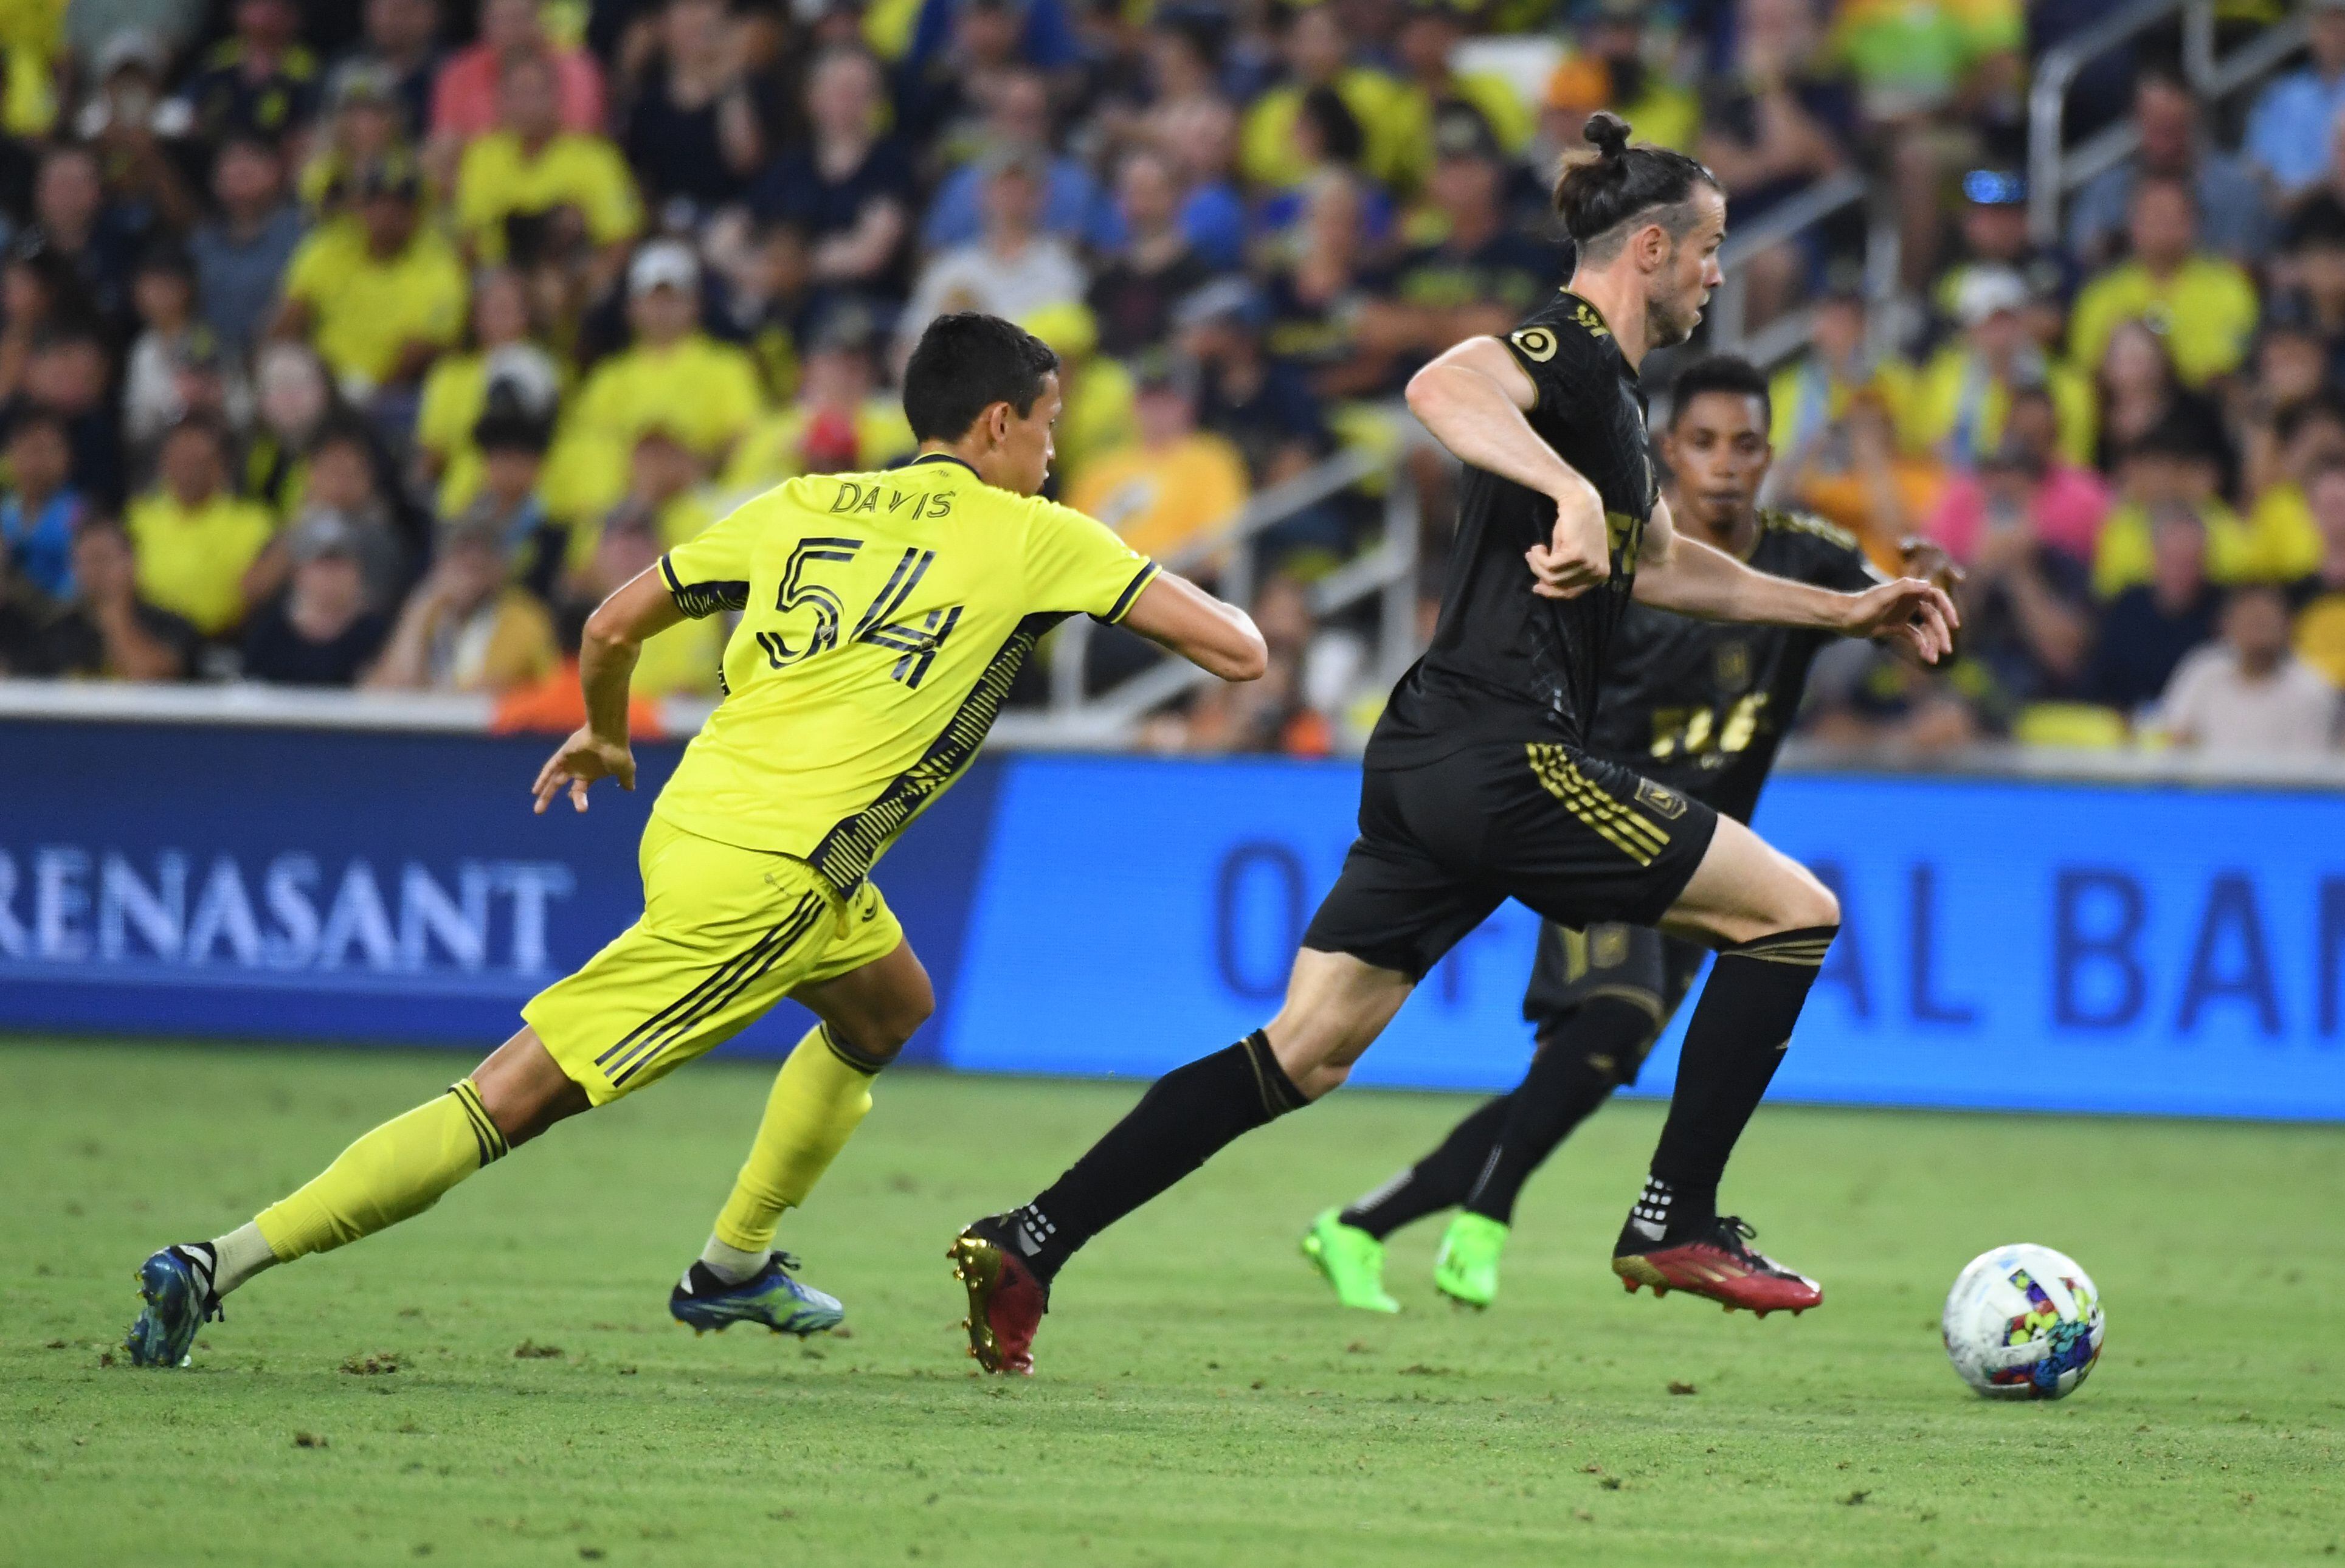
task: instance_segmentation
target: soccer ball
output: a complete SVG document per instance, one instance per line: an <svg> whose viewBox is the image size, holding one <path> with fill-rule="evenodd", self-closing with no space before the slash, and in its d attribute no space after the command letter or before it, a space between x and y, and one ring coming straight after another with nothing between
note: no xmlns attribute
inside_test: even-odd
<svg viewBox="0 0 2345 1568"><path fill-rule="evenodd" d="M1972 1261L1957 1278L1945 1302L1942 1323L1944 1346L1957 1373L1981 1395L1997 1399L2059 1399L2075 1390L2092 1370L2103 1345L2106 1320L2097 1290L2086 1272L2067 1256L2041 1245L2017 1244L1995 1248Z"/></svg>

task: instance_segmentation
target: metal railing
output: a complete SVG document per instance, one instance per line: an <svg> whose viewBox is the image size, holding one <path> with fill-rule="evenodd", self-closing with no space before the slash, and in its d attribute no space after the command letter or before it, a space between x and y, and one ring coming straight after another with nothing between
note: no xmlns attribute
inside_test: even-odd
<svg viewBox="0 0 2345 1568"><path fill-rule="evenodd" d="M2178 19L2182 27L2184 74L2190 87L2207 99L2219 99L2268 74L2304 46L2307 27L2300 15L2262 30L2225 56L2218 54L2216 0L2133 0L2045 55L2036 62L2029 98L2028 175L2031 231L2040 245L2058 242L2066 199L2072 192L2134 154L2140 139L2131 118L2120 119L2073 148L2066 146L2063 123L2068 93L2083 70L2096 60L2151 30Z"/></svg>
<svg viewBox="0 0 2345 1568"><path fill-rule="evenodd" d="M1781 202L1754 223L1731 230L1720 254L1724 280L1714 295L1708 312L1711 351L1742 357L1769 371L1796 356L1811 341L1815 306L1811 300L1783 312L1754 331L1748 326L1749 271L1751 259L1855 208L1866 213L1867 233L1864 259L1864 292L1878 304L1893 297L1898 288L1901 241L1893 213L1873 200L1871 185L1859 171L1843 168Z"/></svg>

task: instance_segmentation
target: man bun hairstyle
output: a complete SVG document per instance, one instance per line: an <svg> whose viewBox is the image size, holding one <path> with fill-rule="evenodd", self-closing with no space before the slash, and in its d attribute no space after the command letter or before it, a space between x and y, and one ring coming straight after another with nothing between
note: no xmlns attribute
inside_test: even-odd
<svg viewBox="0 0 2345 1568"><path fill-rule="evenodd" d="M1717 178L1701 163L1681 153L1647 144L1629 145L1630 125L1618 115L1599 110L1589 118L1583 131L1591 150L1567 158L1554 190L1554 205L1581 261L1601 265L1619 254L1632 221L1648 219L1660 222L1674 241L1683 237L1694 221L1693 196L1700 186L1723 191Z"/></svg>
<svg viewBox="0 0 2345 1568"><path fill-rule="evenodd" d="M976 312L957 312L939 317L925 329L905 369L902 401L908 421L917 440L953 442L966 434L984 410L997 402L1008 402L1021 418L1030 414L1049 376L1059 369L1058 355L1039 338L1000 317Z"/></svg>

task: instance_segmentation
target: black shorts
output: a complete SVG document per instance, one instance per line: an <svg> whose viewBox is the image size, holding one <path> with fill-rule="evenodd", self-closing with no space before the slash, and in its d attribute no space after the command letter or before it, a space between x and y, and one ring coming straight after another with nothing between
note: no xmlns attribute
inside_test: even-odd
<svg viewBox="0 0 2345 1568"><path fill-rule="evenodd" d="M1369 769L1364 774L1358 839L1303 939L1306 949L1345 953L1416 980L1509 896L1548 920L1578 929L1610 921L1650 926L1660 919L1691 879L1716 829L1711 808L1619 766L1557 743L1476 745L1419 768Z"/></svg>
<svg viewBox="0 0 2345 1568"><path fill-rule="evenodd" d="M1650 927L1606 922L1578 931L1547 921L1540 931L1534 966L1523 1002L1523 1017L1534 1024L1541 1046L1566 1031L1580 1005L1599 998L1616 998L1648 1013L1652 1020L1646 1050L1666 1026L1689 991L1708 952L1699 945L1664 935ZM1634 1084L1642 1061L1642 1053L1619 1074L1621 1084Z"/></svg>

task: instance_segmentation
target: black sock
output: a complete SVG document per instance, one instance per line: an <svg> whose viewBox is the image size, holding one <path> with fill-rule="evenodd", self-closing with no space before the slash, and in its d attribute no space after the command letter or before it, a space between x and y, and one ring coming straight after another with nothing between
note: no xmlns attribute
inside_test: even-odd
<svg viewBox="0 0 2345 1568"><path fill-rule="evenodd" d="M1625 1077L1630 1078L1658 1030L1650 1011L1620 996L1599 996L1578 1007L1560 1029L1544 1037L1521 1085L1508 1098L1509 1113L1463 1206L1470 1211L1509 1226L1515 1204L1524 1183L1580 1122L1600 1106Z"/></svg>
<svg viewBox="0 0 2345 1568"><path fill-rule="evenodd" d="M1361 1228L1381 1240L1393 1231L1425 1216L1463 1203L1477 1176L1487 1165L1494 1143L1508 1119L1510 1096L1501 1095L1484 1103L1457 1125L1439 1145L1415 1165L1342 1210L1341 1222Z"/></svg>
<svg viewBox="0 0 2345 1568"><path fill-rule="evenodd" d="M1670 1107L1650 1168L1650 1177L1629 1224L1649 1240L1677 1237L1703 1229L1715 1218L1717 1186L1730 1155L1777 1070L1805 999L1838 927L1827 926L1781 932L1720 952L1688 1028Z"/></svg>
<svg viewBox="0 0 2345 1568"><path fill-rule="evenodd" d="M1156 1082L1135 1106L1051 1186L1010 1217L1020 1229L1027 1263L1047 1284L1071 1254L1101 1230L1177 1183L1236 1138L1307 1103L1274 1057L1265 1035L1259 1030L1239 1044L1177 1068Z"/></svg>

